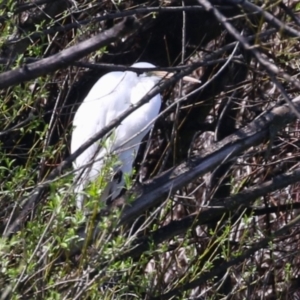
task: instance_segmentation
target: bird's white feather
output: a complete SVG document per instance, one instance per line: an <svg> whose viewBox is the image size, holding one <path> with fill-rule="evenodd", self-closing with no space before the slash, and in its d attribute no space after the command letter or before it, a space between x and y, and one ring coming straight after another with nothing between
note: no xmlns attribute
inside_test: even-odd
<svg viewBox="0 0 300 300"><path fill-rule="evenodd" d="M82 103L75 115L73 123L73 131L71 145L71 153L75 152L81 145L129 108L131 104L135 104L152 89L158 80L158 78L148 77L143 75L139 76L134 72L126 71L128 72L112 72L105 75L98 80ZM101 148L100 143L95 143L82 153L75 161L73 165L76 171L76 177L77 183L75 191L78 194L76 199L78 208L82 208L84 196L80 194L86 185L97 178L101 172L103 165L103 157L108 154L107 151L117 153L120 164L115 168L121 168L123 174L131 173L132 169L132 165L140 145L141 141L151 128L151 124L155 119L159 112L161 104L161 96L156 94L150 101L139 108L122 121L122 122L115 130L108 142L110 149ZM110 192L112 199L118 196L124 184L124 177L123 175L121 180L109 182L102 198L106 198ZM153 65L146 63L139 63L132 66L141 67L153 67Z"/></svg>

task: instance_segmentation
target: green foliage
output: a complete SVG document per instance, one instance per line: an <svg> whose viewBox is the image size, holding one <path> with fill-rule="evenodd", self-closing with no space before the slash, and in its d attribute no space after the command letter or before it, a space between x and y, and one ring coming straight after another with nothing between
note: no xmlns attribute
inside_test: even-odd
<svg viewBox="0 0 300 300"><path fill-rule="evenodd" d="M270 148L270 162L265 155L265 141L238 155L238 161L229 155L222 165L227 170L218 179L215 170L209 169L210 189L206 179L198 178L179 188L170 187L170 194L130 223L120 226L122 210L99 201L120 162L115 155L104 157L104 166L99 177L85 188L85 212L75 209L73 169L69 169L50 181L50 186L37 195L32 192L43 186L49 175L69 154L69 149L72 117L90 82L98 78L96 72L91 74L76 61L72 65L38 78L0 90L0 226L2 235L0 239L0 299L150 299L177 290L176 299L197 299L201 296L206 299L248 299L245 295L253 295L253 299L271 296L275 299L286 299L290 296L283 286L290 287L296 278L298 262L298 233L295 227L277 241L272 233L294 218L293 204L297 207L299 187L255 197L246 209L240 208L235 211L226 211L226 203L230 197L273 178L274 174L299 168L299 124L284 129ZM193 160L193 154L204 158L211 145L198 137L200 131L215 131L214 138L232 138L231 134L283 99L284 92L274 93L277 87L272 80L276 77L291 100L297 93L292 84L299 76L299 40L281 27L275 35L260 35L266 28L275 27L258 11L247 12L242 3L233 9L226 7L227 24L232 25L246 39L248 35L255 35L255 40L249 39L250 46L245 52L240 41L232 54L230 44L234 39L230 31L221 27L219 22L197 6L194 11L181 12L183 6L173 7L165 14L172 2L151 2L157 9L153 12L148 1L52 1L42 4L26 1L7 0L0 4L0 58L5 60L0 65L0 73L16 69L24 73L29 61L47 58L102 32L120 22L123 11L126 15L137 8L150 8L144 15L140 10L132 14L140 21L140 28L85 56L80 62L121 63L125 65L146 58L161 66L176 66L180 59L185 65L205 61L195 73L203 77L210 86L204 90L196 90L192 100L188 96L190 88L183 85L166 90L164 107L171 108L175 102L176 110L165 111L152 137L145 166L151 165L146 176L172 168L174 161L187 160L182 169L173 170L168 179L180 181L183 173L197 168ZM251 1L251 5L259 5L281 21L299 32L299 27L291 13L299 11L300 3L294 3L285 11L287 4ZM268 59L268 63L278 65L278 74L274 76L255 59L257 53ZM272 240L266 247L262 247L242 260L237 260L265 237ZM135 170L130 174L125 174L125 188L131 190L138 175ZM224 295L221 290L224 282L232 284L230 293ZM235 258L237 262L220 274L219 270ZM99 143L100 148L110 148L110 138ZM133 192L124 202L130 206L136 197ZM210 212L211 220L202 221L207 208ZM207 54L214 54L216 60L209 59L206 64ZM176 100L177 94L187 98L182 102ZM227 124L234 123L232 131L227 131ZM10 224L18 224L10 235ZM212 202L214 198L221 201L216 207ZM274 295L264 295L265 291L273 290ZM217 212L225 210L223 217ZM223 46L227 49L217 54ZM252 48L257 52L251 57Z"/></svg>

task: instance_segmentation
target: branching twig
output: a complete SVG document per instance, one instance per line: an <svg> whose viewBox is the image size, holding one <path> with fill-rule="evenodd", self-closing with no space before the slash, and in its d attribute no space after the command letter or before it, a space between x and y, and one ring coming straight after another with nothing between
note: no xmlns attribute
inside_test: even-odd
<svg viewBox="0 0 300 300"><path fill-rule="evenodd" d="M220 206L208 207L204 208L198 213L193 214L183 218L180 220L175 220L153 232L146 238L142 238L140 241L136 241L135 248L124 254L121 259L129 257L135 258L139 256L148 249L153 246L175 237L177 235L185 233L192 226L202 225L218 221L222 218L224 214L230 214L232 215L244 211L247 213L247 208L251 211L256 210L251 207L252 203L260 197L267 194L284 188L290 185L300 181L300 168L291 172L276 176L271 180L249 188L242 192L227 198L217 200L220 204ZM279 207L272 207L270 212L278 211ZM283 209L292 208L293 204L283 206ZM260 213L267 213L262 208Z"/></svg>
<svg viewBox="0 0 300 300"><path fill-rule="evenodd" d="M100 34L69 48L47 58L42 59L36 62L23 66L23 67L0 74L0 89L1 89L24 82L55 71L61 68L66 67L75 61L94 51L95 51L107 45L135 29L137 25L136 20L128 18L110 29L101 33Z"/></svg>
<svg viewBox="0 0 300 300"><path fill-rule="evenodd" d="M270 109L245 127L212 146L210 152L204 157L197 157L166 172L157 177L149 184L145 186L143 194L137 198L132 205L124 211L121 220L121 224L126 223L135 218L151 207L159 203L162 198L171 192L171 194L186 184L212 170L219 165L234 158L247 149L260 143L265 139L269 137L269 127L275 123L278 129L295 120L295 116L290 108L286 105ZM296 108L300 110L300 97L296 97L293 103Z"/></svg>
<svg viewBox="0 0 300 300"><path fill-rule="evenodd" d="M221 22L221 23L236 40L240 42L244 49L250 52L265 69L270 76L281 76L285 80L296 87L296 88L300 90L300 81L292 77L286 73L274 64L264 58L261 54L255 47L250 45L246 39L242 36L239 33L228 21L225 16L221 14L219 10L212 6L210 2L206 0L198 0L198 2L204 6L207 10L213 12L217 20ZM290 106L296 116L300 119L300 114L297 110L293 104L289 99L285 98L285 99ZM245 2L247 1L242 1Z"/></svg>
<svg viewBox="0 0 300 300"><path fill-rule="evenodd" d="M249 246L248 250L246 250L241 254L222 264L214 267L203 275L196 279L190 282L172 290L162 295L155 297L149 298L152 300L156 300L171 299L174 295L178 295L177 296L186 291L200 286L206 283L206 282L219 274L225 273L227 269L233 266L243 262L244 260L248 258L256 252L261 249L267 247L270 242L283 235L290 230L296 225L300 223L300 216L298 216L289 223L273 233L273 235L265 238L260 241Z"/></svg>
<svg viewBox="0 0 300 300"><path fill-rule="evenodd" d="M133 112L151 99L157 94L161 92L166 88L173 84L186 75L191 73L195 66L190 66L185 70L173 76L161 85L154 88L136 104L128 109L117 118L112 121L83 144L71 155L65 160L49 174L45 181L37 185L37 186L32 192L29 198L24 200L22 204L23 208L22 212L19 215L12 225L9 226L5 236L12 234L22 221L25 216L32 210L34 205L37 204L39 198L43 191L50 185L53 180L61 174L63 170L67 168L71 163L91 145L102 138L114 128L120 124L123 120Z"/></svg>

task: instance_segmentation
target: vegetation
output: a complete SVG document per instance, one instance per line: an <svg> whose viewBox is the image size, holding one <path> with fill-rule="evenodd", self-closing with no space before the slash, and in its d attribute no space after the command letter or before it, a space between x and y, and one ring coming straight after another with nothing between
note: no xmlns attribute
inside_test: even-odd
<svg viewBox="0 0 300 300"><path fill-rule="evenodd" d="M172 0L168 1L21 0L15 1L6 0L0 3L0 179L0 275L0 299L300 299L299 278L299 180L299 133L300 101L297 96L300 88L298 59L300 34L299 3L293 0L263 1ZM110 159L98 180L87 188L89 215L76 210L72 169L69 148L73 116L78 106L97 79L108 71L124 70L136 61L147 61L176 74L178 83L168 80L163 90L162 112L153 130L141 147L132 176L126 179L127 192L110 205L98 201L116 161L115 156ZM201 84L184 84L179 78L187 74L201 80ZM113 127L98 136L104 137Z"/></svg>

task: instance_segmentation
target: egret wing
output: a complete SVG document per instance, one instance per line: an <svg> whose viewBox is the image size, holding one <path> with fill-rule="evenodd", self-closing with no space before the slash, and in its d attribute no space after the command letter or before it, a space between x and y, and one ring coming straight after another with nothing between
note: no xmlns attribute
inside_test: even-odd
<svg viewBox="0 0 300 300"><path fill-rule="evenodd" d="M123 103L117 103L126 96L126 90L124 87L124 72L113 72L105 75L97 81L76 112L73 122L73 130L71 142L71 153L73 153L84 143L95 134L105 127L113 119L117 117L118 109L118 105ZM78 195L76 200L78 208L81 208L83 203L83 196L79 194L89 182L96 179L101 171L103 163L101 159L106 154L105 149L101 149L100 144L96 142L93 144L80 155L78 156L73 164L76 171L76 178L77 184L75 190ZM122 106L121 104L121 109L125 109Z"/></svg>
<svg viewBox="0 0 300 300"><path fill-rule="evenodd" d="M113 72L107 74L100 78L92 88L87 96L76 112L73 122L73 130L71 144L71 153L73 153L84 143L96 133L107 125L107 116L111 103L115 101L115 97L117 93L117 87L122 76L122 72ZM98 148L98 143L94 143L77 158L75 162L75 166L79 167L89 162L94 155Z"/></svg>
<svg viewBox="0 0 300 300"><path fill-rule="evenodd" d="M150 130L154 124L151 124L156 118L160 110L161 104L161 95L157 94L148 102L137 109L125 119L122 123L117 129L116 133L118 140L118 144L116 144L116 147L122 147L123 144L126 147L136 147L138 148L141 141L144 137ZM130 96L130 100L131 104L136 104L154 87L155 83L151 78L138 78L138 79L135 85L131 90Z"/></svg>

